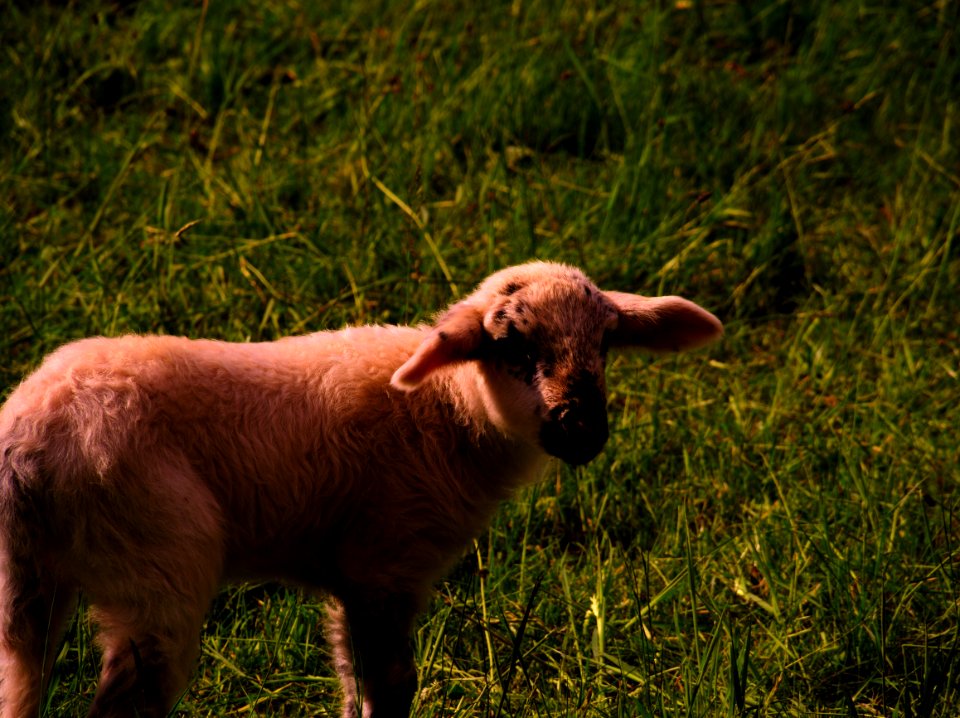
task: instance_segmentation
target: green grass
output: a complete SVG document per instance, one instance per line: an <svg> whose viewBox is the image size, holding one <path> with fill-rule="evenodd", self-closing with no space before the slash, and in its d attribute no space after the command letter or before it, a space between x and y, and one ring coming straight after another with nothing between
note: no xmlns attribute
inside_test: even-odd
<svg viewBox="0 0 960 718"><path fill-rule="evenodd" d="M585 470L552 465L545 481L510 502L438 592L416 635L421 716L953 716L960 704L960 453L958 449L960 274L960 11L954 2L793 3L786 0L607 3L402 3L265 0L255 3L14 2L0 26L0 386L9 390L56 345L85 335L148 331L253 341L358 322L409 322L424 319L494 269L533 257L573 262L606 288L683 294L716 311L728 328L722 345L678 358L616 357L609 372L612 436L606 451ZM225 591L208 623L197 679L177 709L187 715L337 714L337 688L327 664L320 603L278 587ZM61 653L48 715L80 715L92 695L98 661L87 623L78 621Z"/></svg>

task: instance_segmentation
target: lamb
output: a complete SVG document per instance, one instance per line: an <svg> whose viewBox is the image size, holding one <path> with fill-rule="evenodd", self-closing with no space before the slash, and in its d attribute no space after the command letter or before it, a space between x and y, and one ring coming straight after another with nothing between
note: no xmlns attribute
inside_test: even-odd
<svg viewBox="0 0 960 718"><path fill-rule="evenodd" d="M706 344L723 333L719 319L686 299L601 291L577 268L540 261L501 270L439 316L433 327L366 326L248 345L151 335L85 339L60 348L14 391L0 411L0 717L36 716L59 638L83 590L103 654L102 671L89 716L165 716L190 681L205 613L223 582L269 577L324 591L331 599L329 637L345 697L342 716L407 716L418 684L408 635L434 584L485 526L500 501L538 476L549 455L574 465L590 462L608 440L604 371L608 346L679 352Z"/></svg>

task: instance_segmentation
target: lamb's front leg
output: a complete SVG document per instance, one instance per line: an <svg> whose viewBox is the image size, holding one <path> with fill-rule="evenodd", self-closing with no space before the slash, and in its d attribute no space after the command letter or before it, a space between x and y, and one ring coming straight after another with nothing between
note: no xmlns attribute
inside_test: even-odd
<svg viewBox="0 0 960 718"><path fill-rule="evenodd" d="M410 633L416 613L416 601L404 596L386 596L341 598L338 604L329 608L329 638L333 646L334 662L346 695L342 718L408 718L417 685L417 677L410 641Z"/></svg>

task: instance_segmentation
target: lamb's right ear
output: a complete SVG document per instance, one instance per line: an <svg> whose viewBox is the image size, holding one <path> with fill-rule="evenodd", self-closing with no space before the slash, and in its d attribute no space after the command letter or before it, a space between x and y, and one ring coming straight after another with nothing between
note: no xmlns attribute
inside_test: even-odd
<svg viewBox="0 0 960 718"><path fill-rule="evenodd" d="M396 370L391 379L391 385L399 390L410 391L416 388L433 372L442 367L469 359L481 345L483 336L482 311L465 301L452 306L440 317L412 356Z"/></svg>

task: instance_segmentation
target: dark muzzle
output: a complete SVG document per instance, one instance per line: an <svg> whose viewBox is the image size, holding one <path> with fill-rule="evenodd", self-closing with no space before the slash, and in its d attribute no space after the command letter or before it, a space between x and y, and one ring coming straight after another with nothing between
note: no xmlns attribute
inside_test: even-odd
<svg viewBox="0 0 960 718"><path fill-rule="evenodd" d="M602 449L608 439L608 428L605 399L602 393L594 391L586 395L576 397L551 410L547 421L540 428L540 444L546 452L573 466L585 464L595 457Z"/></svg>

